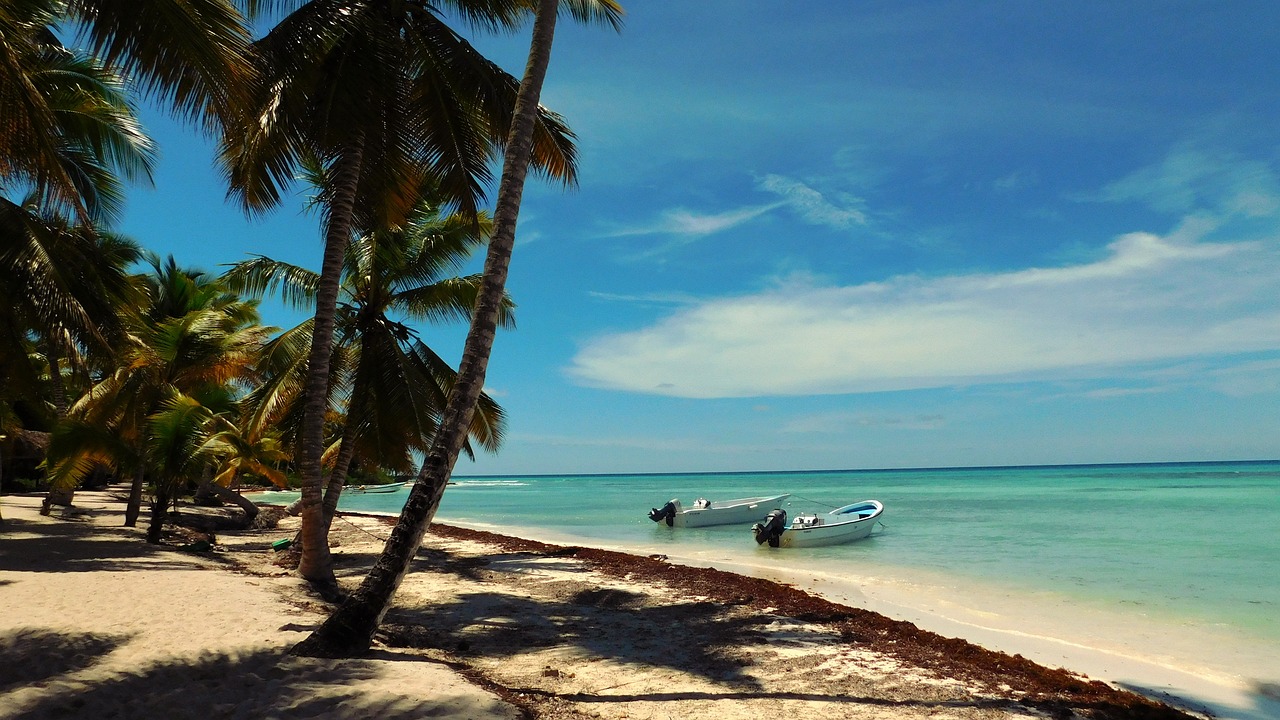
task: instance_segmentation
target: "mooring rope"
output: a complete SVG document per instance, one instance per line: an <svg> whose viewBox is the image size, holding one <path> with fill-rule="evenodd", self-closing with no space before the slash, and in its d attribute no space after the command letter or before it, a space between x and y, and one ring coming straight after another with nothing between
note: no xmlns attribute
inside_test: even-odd
<svg viewBox="0 0 1280 720"><path fill-rule="evenodd" d="M792 493L791 497L797 499L834 509L841 507L842 506L838 506L832 505L805 497L793 494Z"/></svg>

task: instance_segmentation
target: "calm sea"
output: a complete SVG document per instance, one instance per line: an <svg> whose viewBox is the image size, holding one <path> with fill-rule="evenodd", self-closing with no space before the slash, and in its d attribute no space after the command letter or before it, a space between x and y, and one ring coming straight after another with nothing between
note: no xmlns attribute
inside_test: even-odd
<svg viewBox="0 0 1280 720"><path fill-rule="evenodd" d="M1057 607L1074 619L1085 613L1111 614L1118 629L1128 626L1126 618L1140 618L1158 633L1186 634L1202 649L1201 637L1228 637L1248 644L1248 659L1221 658L1219 664L1273 662L1280 668L1280 462L1209 463L764 473L457 478L447 491L436 519L442 522L490 528L554 542L572 542L667 555L784 579L865 581L940 607L967 603L1003 614L1010 598L1028 598L1040 607ZM790 512L818 511L864 499L878 499L887 507L882 525L870 539L842 546L792 550L757 547L747 527L673 529L650 522L645 513L671 498L716 500L787 492L794 496L783 506ZM408 489L393 494L344 494L342 508L356 511L398 513ZM964 590L966 600L947 599L948 591Z"/></svg>

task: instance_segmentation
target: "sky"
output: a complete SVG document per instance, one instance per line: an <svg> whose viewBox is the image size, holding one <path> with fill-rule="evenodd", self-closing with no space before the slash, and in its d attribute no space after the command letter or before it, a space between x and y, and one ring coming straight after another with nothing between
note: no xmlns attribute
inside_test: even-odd
<svg viewBox="0 0 1280 720"><path fill-rule="evenodd" d="M1248 1L912 2L630 1L622 32L560 22L542 102L565 117L579 138L579 185L569 190L534 179L525 191L508 289L518 305L516 330L498 334L486 387L510 415L501 452L459 462L458 475L748 471L1270 459L1280 457L1280 79L1274 36L1280 4ZM154 188L133 188L121 231L182 264L213 270L256 253L318 269L322 248L317 216L302 214L300 200L255 220L228 203L208 142L152 107L142 117L162 150ZM528 30L507 37L469 35L477 47L517 76L527 53ZM428 326L421 336L446 359L459 357L465 328ZM298 316L268 305L265 320L283 327Z"/></svg>

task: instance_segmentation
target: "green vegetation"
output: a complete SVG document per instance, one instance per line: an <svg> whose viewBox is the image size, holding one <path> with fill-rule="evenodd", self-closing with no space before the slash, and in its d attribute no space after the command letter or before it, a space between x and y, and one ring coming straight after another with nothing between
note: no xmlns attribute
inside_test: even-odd
<svg viewBox="0 0 1280 720"><path fill-rule="evenodd" d="M560 117L538 104L560 2L556 0L376 0L0 0L0 270L7 278L0 291L0 471L17 450L43 457L50 504L69 504L79 482L104 473L131 483L126 524L134 525L150 497L149 542L161 541L168 508L179 496L196 491L238 502L251 520L256 509L226 488L247 480L301 488L300 574L322 589L336 589L326 535L349 470L368 476L410 471L417 457L427 457L410 502L415 512L367 585L359 612L376 623L435 511L459 453L499 449L504 412L481 391L494 332L513 323L513 303L504 290L521 190L529 168L569 185L576 179L573 137ZM315 187L325 249L318 272L260 257L238 263L221 278L162 259L111 233L129 182L150 181L155 149L137 122L134 90L147 94L219 141L217 156L232 198L251 214L269 211L299 175ZM512 31L534 19L534 39L525 78L519 81L476 52L447 22L450 18L481 31ZM412 323L470 321L462 364L456 373L425 343ZM312 320L280 333L261 324L256 305L269 292L315 313ZM575 19L618 27L622 10L613 0L564 0L563 9ZM493 220L480 209L497 160L505 159ZM472 253L489 244L483 276L455 277ZM328 644L328 652L356 652L369 641L357 636ZM259 39L250 30L267 13L280 20Z"/></svg>

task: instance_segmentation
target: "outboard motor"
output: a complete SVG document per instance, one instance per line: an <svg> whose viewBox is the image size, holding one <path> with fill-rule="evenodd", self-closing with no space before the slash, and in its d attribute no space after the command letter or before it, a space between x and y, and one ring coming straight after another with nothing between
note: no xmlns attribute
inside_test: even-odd
<svg viewBox="0 0 1280 720"><path fill-rule="evenodd" d="M770 547L778 547L780 538L786 528L787 514L785 510L779 508L769 512L761 523L756 523L752 528L755 539L758 544L768 543Z"/></svg>
<svg viewBox="0 0 1280 720"><path fill-rule="evenodd" d="M661 509L653 508L648 516L653 522L661 522L665 521L669 527L673 526L673 519L677 511L677 501L673 499L664 505Z"/></svg>

